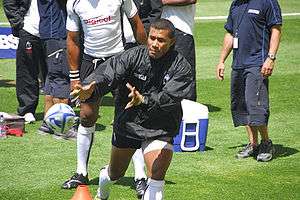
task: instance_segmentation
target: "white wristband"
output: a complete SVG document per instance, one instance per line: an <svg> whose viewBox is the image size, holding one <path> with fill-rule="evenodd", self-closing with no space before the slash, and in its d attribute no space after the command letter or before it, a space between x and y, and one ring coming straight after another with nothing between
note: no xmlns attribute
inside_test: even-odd
<svg viewBox="0 0 300 200"><path fill-rule="evenodd" d="M80 80L79 70L70 70L69 73L69 77L71 81Z"/></svg>

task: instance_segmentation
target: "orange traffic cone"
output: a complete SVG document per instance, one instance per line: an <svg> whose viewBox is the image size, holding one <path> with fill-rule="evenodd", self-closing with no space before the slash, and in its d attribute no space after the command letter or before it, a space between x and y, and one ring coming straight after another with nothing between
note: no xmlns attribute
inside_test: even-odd
<svg viewBox="0 0 300 200"><path fill-rule="evenodd" d="M92 197L90 193L87 185L79 185L76 190L76 191L71 199L72 200L92 200Z"/></svg>

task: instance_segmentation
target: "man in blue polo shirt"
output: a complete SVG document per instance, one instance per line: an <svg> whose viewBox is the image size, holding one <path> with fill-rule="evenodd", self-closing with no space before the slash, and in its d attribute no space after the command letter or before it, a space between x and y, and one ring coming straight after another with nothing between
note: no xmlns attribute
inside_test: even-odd
<svg viewBox="0 0 300 200"><path fill-rule="evenodd" d="M68 102L70 91L70 87L69 70L66 53L66 19L67 15L66 8L66 4L67 0L38 0L38 8L40 16L39 31L40 35L45 51L45 57L48 69L45 85L45 95L44 112L46 113L51 106L57 103L64 103L68 104ZM53 134L53 129L52 131L47 125L44 121L39 129L39 133L44 134ZM65 139L76 137L76 133L73 131L69 131L67 135L63 135Z"/></svg>
<svg viewBox="0 0 300 200"><path fill-rule="evenodd" d="M249 144L245 147L237 154L237 158L246 158L252 156L256 156L257 161L268 161L272 159L275 150L268 135L269 104L268 91L268 77L272 75L277 52L280 41L282 20L280 7L277 0L234 0L231 5L229 14L225 28L227 32L225 35L219 62L216 68L216 77L220 80L224 80L224 63L233 48L233 58L231 78L231 109L234 126L245 126L249 139ZM261 142L258 146L258 131L261 136Z"/></svg>

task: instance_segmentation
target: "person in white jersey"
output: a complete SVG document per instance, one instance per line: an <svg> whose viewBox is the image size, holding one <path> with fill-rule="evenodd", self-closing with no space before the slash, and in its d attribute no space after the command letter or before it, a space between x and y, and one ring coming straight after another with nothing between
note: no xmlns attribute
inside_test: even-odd
<svg viewBox="0 0 300 200"><path fill-rule="evenodd" d="M80 80L84 79L94 71L98 66L109 58L124 51L122 28L122 12L127 16L134 31L134 35L137 41L144 44L146 41L146 36L143 25L138 15L136 7L132 0L104 0L100 1L94 0L68 0L67 5L67 11L68 15L67 20L67 45L68 59L70 71L71 91L73 90L75 85L81 84ZM77 171L72 177L63 183L62 188L67 189L75 188L80 184L88 184L88 171L87 169L90 151L92 146L95 129L95 124L98 117L99 107L102 97L94 94L93 96L80 104L80 124L78 128L77 141ZM80 62L80 48L79 39L81 25L84 37L84 47L82 59ZM81 61L81 66L78 65Z"/></svg>
<svg viewBox="0 0 300 200"><path fill-rule="evenodd" d="M194 21L195 11L196 7L195 5L198 0L162 0L163 5L163 10L161 18L167 19L173 23L176 29L176 40L175 49L185 57L188 61L192 67L194 80L192 92L192 96L190 100L197 101L196 84L196 70L195 51L195 47L193 35Z"/></svg>
<svg viewBox="0 0 300 200"><path fill-rule="evenodd" d="M40 18L37 6L37 0L22 0L18 1L12 0L4 0L3 3L4 10L8 20L12 28L12 34L20 39L16 53L16 93L18 104L17 112L20 116L24 116L26 122L29 123L36 121L34 116L39 100L39 87L38 76L41 63L41 69L45 70L45 64L42 51L42 47L39 35L39 22Z"/></svg>

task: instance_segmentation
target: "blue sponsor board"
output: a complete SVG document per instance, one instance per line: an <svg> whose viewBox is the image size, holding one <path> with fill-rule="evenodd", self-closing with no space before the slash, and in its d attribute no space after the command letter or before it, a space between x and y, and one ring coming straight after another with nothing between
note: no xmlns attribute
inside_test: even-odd
<svg viewBox="0 0 300 200"><path fill-rule="evenodd" d="M7 58L15 58L16 56L16 50L18 45L19 39L15 37L11 34L11 28L9 27L0 27L0 59Z"/></svg>

